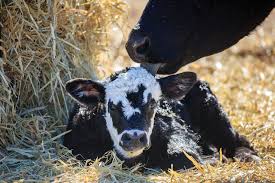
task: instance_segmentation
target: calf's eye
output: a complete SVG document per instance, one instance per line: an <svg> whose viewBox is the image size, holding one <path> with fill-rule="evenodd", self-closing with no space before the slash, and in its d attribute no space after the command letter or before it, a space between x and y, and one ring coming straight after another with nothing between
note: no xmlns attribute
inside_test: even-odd
<svg viewBox="0 0 275 183"><path fill-rule="evenodd" d="M149 108L152 109L156 108L157 106L157 102L153 99L152 99L149 104Z"/></svg>
<svg viewBox="0 0 275 183"><path fill-rule="evenodd" d="M115 104L111 103L109 103L108 106L111 111L116 111L117 110L117 106Z"/></svg>

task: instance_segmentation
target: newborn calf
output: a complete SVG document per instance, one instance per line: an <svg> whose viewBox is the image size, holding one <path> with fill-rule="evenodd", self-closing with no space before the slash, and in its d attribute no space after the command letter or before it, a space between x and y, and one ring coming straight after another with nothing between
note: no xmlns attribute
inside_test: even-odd
<svg viewBox="0 0 275 183"><path fill-rule="evenodd" d="M101 156L108 151L114 149L118 156L125 161L126 165L131 166L137 163L143 163L147 167L154 168L169 169L173 163L174 169L179 169L188 168L193 166L183 153L183 150L194 157L198 161L203 163L205 156L213 155L217 149L222 148L225 156L231 158L236 156L241 159L256 159L257 157L255 152L248 141L237 133L231 126L227 116L218 102L217 99L205 82L198 81L195 73L188 72L157 79L143 68L130 68L117 73L102 83L86 79L76 79L69 81L66 85L66 89L72 98L77 102L70 116L67 129L72 131L65 135L64 145L71 149L74 155L78 155L79 159L95 159Z"/></svg>

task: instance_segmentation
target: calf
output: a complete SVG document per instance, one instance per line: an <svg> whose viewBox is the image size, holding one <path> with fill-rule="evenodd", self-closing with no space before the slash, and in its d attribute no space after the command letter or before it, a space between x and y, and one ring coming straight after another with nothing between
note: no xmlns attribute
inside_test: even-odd
<svg viewBox="0 0 275 183"><path fill-rule="evenodd" d="M246 139L238 134L231 126L227 116L218 102L216 97L211 91L207 83L197 80L196 74L191 72L186 72L179 74L157 79L143 68L139 67L137 68L129 68L118 73L103 82L98 82L87 79L76 79L69 81L66 85L66 89L72 98L77 102L70 116L67 130L72 130L64 137L64 145L71 149L73 153L81 159L94 159L113 149L121 159L125 160L126 165L131 166L137 163L144 163L146 167L168 169L173 164L174 169L181 169L193 166L191 162L183 155L183 150L194 157L199 162L204 163L204 156L214 155L215 149L222 148L225 156L232 157L237 156L241 158L256 158L255 152Z"/></svg>

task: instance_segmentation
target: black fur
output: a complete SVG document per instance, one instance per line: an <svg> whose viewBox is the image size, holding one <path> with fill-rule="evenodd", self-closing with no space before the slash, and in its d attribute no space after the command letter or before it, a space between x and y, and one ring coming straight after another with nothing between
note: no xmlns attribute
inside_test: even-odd
<svg viewBox="0 0 275 183"><path fill-rule="evenodd" d="M251 152L255 152L248 141L237 133L231 126L227 116L218 102L217 99L210 89L207 83L198 81L182 101L170 101L164 100L160 101L158 111L155 117L155 123L151 139L152 144L150 149L145 151L137 158L125 160L125 165L131 166L137 163L143 163L146 167L155 168L159 168L166 170L173 164L174 169L184 169L194 166L184 155L182 151L186 143L191 144L190 149L184 149L196 159L200 162L204 155L213 155L213 151L209 149L212 146L223 149L227 157L234 157L237 148L242 147L248 148ZM79 159L94 159L103 155L104 153L113 149L113 143L106 128L105 120L103 116L105 108L101 110L93 109L81 108L77 104L71 114L67 130L73 130L65 136L64 145L73 150L73 154L78 155ZM173 117L165 114L166 111L171 111L177 115ZM198 146L193 146L192 143L198 144Z"/></svg>
<svg viewBox="0 0 275 183"><path fill-rule="evenodd" d="M127 98L128 100L134 108L136 108L142 105L143 99L143 95L142 95L145 90L145 87L142 85L140 85L138 89L138 92L134 92L130 93L127 94Z"/></svg>
<svg viewBox="0 0 275 183"><path fill-rule="evenodd" d="M130 57L136 62L143 63L141 62L162 63L166 64L157 72L160 74L169 74L174 73L183 66L209 55L220 52L235 44L241 39L246 36L269 15L275 5L275 0L185 0L149 0L149 1L139 21L138 28L133 29L129 37L126 47ZM143 47L142 51L138 48Z"/></svg>
<svg viewBox="0 0 275 183"><path fill-rule="evenodd" d="M103 103L105 99L105 91L104 86L100 83L91 80L81 79L75 79L66 83L66 91L73 97L82 104L90 106L94 106L98 104L99 103Z"/></svg>

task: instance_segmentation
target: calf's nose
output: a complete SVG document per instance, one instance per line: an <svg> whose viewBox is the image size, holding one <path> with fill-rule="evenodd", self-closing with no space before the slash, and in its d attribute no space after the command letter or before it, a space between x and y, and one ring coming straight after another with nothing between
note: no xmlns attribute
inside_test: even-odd
<svg viewBox="0 0 275 183"><path fill-rule="evenodd" d="M128 133L126 133L122 135L121 140L122 144L121 142L123 148L127 150L133 150L142 148L146 147L148 141L145 133L141 133L137 134L137 133L132 134Z"/></svg>
<svg viewBox="0 0 275 183"><path fill-rule="evenodd" d="M132 32L129 37L129 39L127 43L126 44L126 49L130 57L135 61L141 63L146 61L146 57L150 50L151 43L149 37L137 32Z"/></svg>

